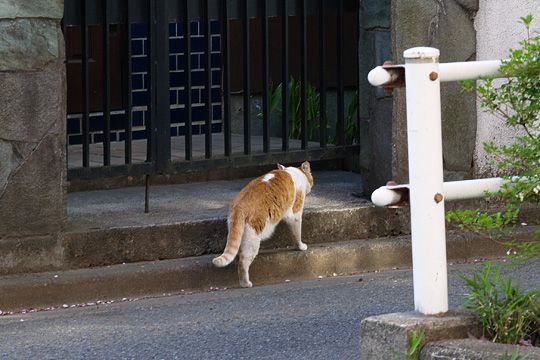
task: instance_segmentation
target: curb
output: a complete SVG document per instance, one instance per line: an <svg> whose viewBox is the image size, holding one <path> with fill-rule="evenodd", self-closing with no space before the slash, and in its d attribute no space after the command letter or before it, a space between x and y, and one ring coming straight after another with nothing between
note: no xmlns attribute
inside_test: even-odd
<svg viewBox="0 0 540 360"><path fill-rule="evenodd" d="M84 229L65 233L63 241L65 270L137 262L194 257L220 253L225 247L227 235L226 217L207 219L167 224L146 225L103 229ZM302 230L302 240L308 244L317 244L356 239L363 239L409 233L409 209L391 209L379 208L369 205L344 207L337 209L320 209L308 211L304 214ZM262 249L283 249L293 245L288 227L281 222L271 238L261 244Z"/></svg>
<svg viewBox="0 0 540 360"><path fill-rule="evenodd" d="M75 270L18 275L11 275L0 277L0 308L3 312L61 306L65 304L75 304L149 296L160 296L180 293L191 290L198 291L219 288L238 287L238 283L235 263L225 268L214 268L211 263L212 255L198 257L126 264ZM291 280L301 280L314 278L409 267L411 266L410 236L349 241L310 246L307 251L302 252L294 250L263 250L254 262L250 272L254 286L281 282ZM503 246L494 242L484 235L465 233L448 233L447 238L447 257L450 262L464 262L476 259L505 255ZM526 226L513 231L512 236L519 241L526 241L538 227Z"/></svg>

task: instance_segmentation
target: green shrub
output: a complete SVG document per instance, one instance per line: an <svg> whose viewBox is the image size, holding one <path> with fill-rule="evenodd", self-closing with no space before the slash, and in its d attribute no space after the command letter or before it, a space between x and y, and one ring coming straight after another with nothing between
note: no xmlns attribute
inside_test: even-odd
<svg viewBox="0 0 540 360"><path fill-rule="evenodd" d="M476 92L482 108L504 120L506 126L523 130L523 135L517 136L514 143L510 145L497 146L492 142L485 143L484 148L494 164L505 176L506 182L498 192L489 195L499 196L506 204L504 212L488 213L477 210L453 211L447 213L447 220L455 222L459 228L475 231L483 229L490 230L501 230L516 223L519 216L519 208L524 203L540 203L540 35L531 32L532 15L520 18L527 31L527 38L520 42L520 48L509 50L509 58L503 61L499 70L508 80L497 85L492 77L486 77L479 81L463 81L462 84L465 89ZM531 242L519 244L509 239L506 243L512 254L527 257L540 254L539 231Z"/></svg>
<svg viewBox="0 0 540 360"><path fill-rule="evenodd" d="M497 342L512 344L516 344L521 340L529 340L540 333L540 290L535 289L524 292L519 292L519 286L513 284L511 276L505 277L501 275L501 265L493 266L490 260L484 266L483 272L473 272L472 277L463 277L471 293L466 297L465 307L477 313L481 321L483 330L483 336Z"/></svg>
<svg viewBox="0 0 540 360"><path fill-rule="evenodd" d="M494 239L500 239L508 248L507 254L514 260L523 260L540 253L539 231L529 243L518 243L510 239L503 239L509 233L504 231L515 225L518 221L520 206L525 202L540 203L540 36L530 31L532 16L520 18L527 30L527 38L520 43L520 49L511 49L509 58L503 61L499 70L508 80L497 85L492 78L487 77L478 82L474 81L461 82L465 89L476 92L482 108L504 120L506 126L522 129L524 135L516 137L515 142L510 145L498 146L491 142L484 144L484 148L498 169L505 175L506 183L496 194L487 194L498 196L506 203L505 211L490 213L474 210L451 211L447 215L447 220L455 222L459 228L475 231L490 230ZM464 278L470 292L464 305L478 314L482 322L484 335L493 341L514 344L521 340L532 339L538 335L540 324L540 291L530 290L524 293L519 291L519 287L512 283L511 277L506 278L501 275L501 266L492 267L491 262L487 262L482 272L473 272L472 276ZM510 266L520 261L511 261Z"/></svg>

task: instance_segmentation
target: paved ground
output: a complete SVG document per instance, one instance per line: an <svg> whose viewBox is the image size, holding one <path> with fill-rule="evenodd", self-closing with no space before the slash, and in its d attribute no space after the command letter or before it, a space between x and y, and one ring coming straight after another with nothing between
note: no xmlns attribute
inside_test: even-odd
<svg viewBox="0 0 540 360"><path fill-rule="evenodd" d="M239 180L215 181L174 185L156 185L150 187L150 214L144 214L144 187L132 187L109 190L68 193L68 231L81 231L87 229L167 224L227 217L229 203L239 191L251 179L237 179ZM342 171L322 171L314 173L315 185L310 193L306 198L305 212L323 209L336 209L361 206L369 206L369 202L365 199L352 196L351 193L362 193L362 180L359 174Z"/></svg>
<svg viewBox="0 0 540 360"><path fill-rule="evenodd" d="M413 309L411 271L392 271L293 283L288 283L244 289L225 290L141 300L105 305L0 317L0 358L5 359L359 359L359 323L366 316L383 313L407 311ZM473 265L450 265L449 288L451 306L455 308L461 303L466 290L459 278L460 274L469 273ZM540 258L516 272L514 276L526 288L540 288Z"/></svg>

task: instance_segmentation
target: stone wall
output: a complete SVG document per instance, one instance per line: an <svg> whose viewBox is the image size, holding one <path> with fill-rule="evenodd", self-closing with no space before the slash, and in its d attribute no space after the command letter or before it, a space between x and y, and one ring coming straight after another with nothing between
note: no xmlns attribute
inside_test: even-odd
<svg viewBox="0 0 540 360"><path fill-rule="evenodd" d="M392 160L392 97L381 89L371 86L367 81L367 75L372 68L392 58L391 49L391 0L365 0L361 2L360 21L360 43L359 47L360 75L360 104L369 104L359 107L361 120L360 135L361 152L360 157L360 166L364 179L364 191L367 196L374 190L392 178L391 164Z"/></svg>
<svg viewBox="0 0 540 360"><path fill-rule="evenodd" d="M409 48L419 46L431 46L441 50L440 62L447 62L476 60L476 34L473 23L475 14L478 9L478 0L392 0L392 44L393 62L403 63L403 51ZM443 144L443 160L446 180L456 180L472 177L472 164L476 133L476 111L475 98L468 94L463 93L457 83L442 83L441 89ZM404 89L396 89L394 93L393 112L391 169L392 179L401 183L408 182L405 98Z"/></svg>
<svg viewBox="0 0 540 360"><path fill-rule="evenodd" d="M62 259L61 233L66 219L65 187L66 181L65 146L65 106L66 100L63 38L59 22L63 15L63 0L40 0L30 1L0 0L0 101L0 200L0 274L4 273L45 270L60 266Z"/></svg>
<svg viewBox="0 0 540 360"><path fill-rule="evenodd" d="M518 46L519 41L526 37L525 26L518 24L519 18L532 13L534 17L532 29L540 30L540 2L536 0L518 0L509 2L505 0L480 0L480 7L475 20L475 25L477 32L477 56L478 60L502 59L507 57L509 48ZM496 171L490 164L482 145L482 142L493 141L500 145L509 144L518 133L518 129L505 127L503 121L492 115L485 113L479 107L478 112L478 130L476 138L475 163L475 177L487 177L495 175Z"/></svg>

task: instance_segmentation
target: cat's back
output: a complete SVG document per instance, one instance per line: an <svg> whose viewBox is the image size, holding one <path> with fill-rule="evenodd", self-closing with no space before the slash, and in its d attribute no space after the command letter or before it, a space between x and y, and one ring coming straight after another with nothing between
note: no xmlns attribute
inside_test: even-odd
<svg viewBox="0 0 540 360"><path fill-rule="evenodd" d="M232 206L237 206L253 208L259 206L281 205L286 206L290 205L294 199L294 182L292 177L286 170L274 170L253 180L242 189L233 201Z"/></svg>

